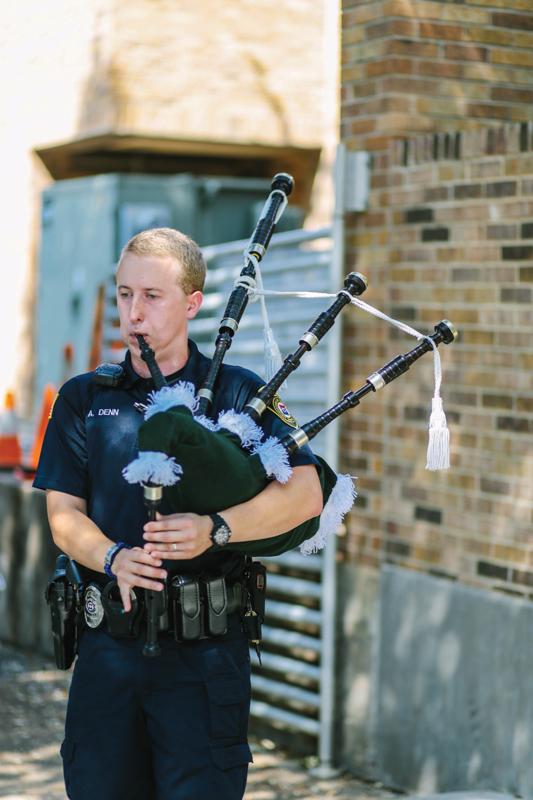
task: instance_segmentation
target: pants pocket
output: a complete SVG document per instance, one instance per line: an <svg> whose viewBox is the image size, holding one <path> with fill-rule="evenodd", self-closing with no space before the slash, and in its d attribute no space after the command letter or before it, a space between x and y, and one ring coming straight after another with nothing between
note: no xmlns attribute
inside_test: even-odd
<svg viewBox="0 0 533 800"><path fill-rule="evenodd" d="M242 767L253 761L253 758L248 744L237 744L224 747L212 747L211 750L214 763L220 769L225 771L237 767Z"/></svg>
<svg viewBox="0 0 533 800"><path fill-rule="evenodd" d="M207 683L207 690L209 698L211 735L211 741L215 746L217 742L228 741L246 741L247 733L250 697L249 685L236 678L218 678Z"/></svg>

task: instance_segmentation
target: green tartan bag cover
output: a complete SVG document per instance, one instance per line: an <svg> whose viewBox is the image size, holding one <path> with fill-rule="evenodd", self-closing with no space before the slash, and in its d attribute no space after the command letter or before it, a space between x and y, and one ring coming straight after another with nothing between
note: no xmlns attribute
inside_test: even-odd
<svg viewBox="0 0 533 800"><path fill-rule="evenodd" d="M261 441L264 432L246 415L230 411L220 415L217 424L205 418L193 416L194 401L192 385L180 394L179 384L175 387L166 387L155 394L146 414L147 419L139 428L139 457L129 464L122 473L130 483L150 483L164 485L164 498L173 512L206 514L215 513L247 501L263 490L273 478L284 484L292 474L287 451L274 436ZM338 475L319 457L318 471L324 498L324 509L320 516L311 519L291 530L271 538L246 542L229 543L223 549L241 552L251 556L269 556L278 555L297 546L305 553L315 552L323 547L329 534L336 532L342 518L352 505L355 497L353 482L349 476Z"/></svg>

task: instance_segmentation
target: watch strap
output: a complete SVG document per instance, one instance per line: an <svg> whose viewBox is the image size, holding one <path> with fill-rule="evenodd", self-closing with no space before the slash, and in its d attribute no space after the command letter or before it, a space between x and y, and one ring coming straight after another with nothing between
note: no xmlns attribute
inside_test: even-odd
<svg viewBox="0 0 533 800"><path fill-rule="evenodd" d="M231 529L229 525L223 517L216 513L208 514L213 523L213 527L211 531L210 536L213 545L222 546L219 542L216 541L216 534L218 530L222 527L226 528L229 533L228 542L231 535ZM223 543L226 544L227 542Z"/></svg>

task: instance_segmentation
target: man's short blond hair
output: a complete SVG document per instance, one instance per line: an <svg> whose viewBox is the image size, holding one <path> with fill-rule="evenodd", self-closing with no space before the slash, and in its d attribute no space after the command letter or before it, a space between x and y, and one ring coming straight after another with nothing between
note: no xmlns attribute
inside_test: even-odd
<svg viewBox="0 0 533 800"><path fill-rule="evenodd" d="M155 228L140 232L131 238L122 249L119 260L119 267L125 255L129 253L139 256L170 256L178 262L182 268L179 283L185 294L190 294L195 291L202 290L205 282L206 272L206 264L200 248L190 237L172 228Z"/></svg>

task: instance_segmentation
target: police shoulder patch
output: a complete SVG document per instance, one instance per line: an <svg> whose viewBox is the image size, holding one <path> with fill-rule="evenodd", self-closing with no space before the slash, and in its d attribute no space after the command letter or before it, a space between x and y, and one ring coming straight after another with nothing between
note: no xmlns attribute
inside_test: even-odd
<svg viewBox="0 0 533 800"><path fill-rule="evenodd" d="M297 428L299 427L297 422L279 396L276 394L268 408L272 412L285 423L292 427Z"/></svg>

